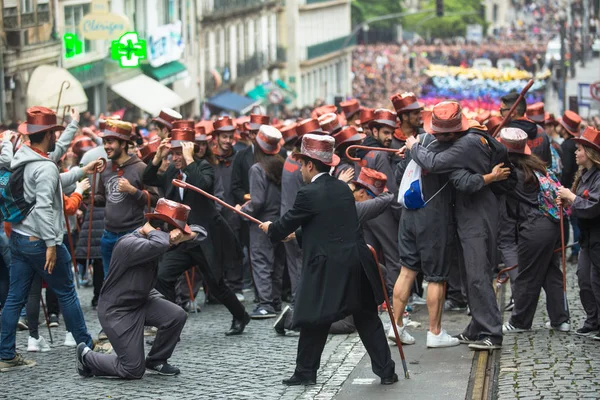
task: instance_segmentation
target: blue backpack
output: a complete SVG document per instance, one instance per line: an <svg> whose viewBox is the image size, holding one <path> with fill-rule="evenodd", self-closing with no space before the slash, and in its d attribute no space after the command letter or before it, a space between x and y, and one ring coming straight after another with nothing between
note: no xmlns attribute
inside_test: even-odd
<svg viewBox="0 0 600 400"><path fill-rule="evenodd" d="M32 203L27 202L24 197L24 190L23 186L24 176L24 166L20 166L12 171L4 168L0 169L0 221L12 223L19 223L32 211L35 205L35 201Z"/></svg>

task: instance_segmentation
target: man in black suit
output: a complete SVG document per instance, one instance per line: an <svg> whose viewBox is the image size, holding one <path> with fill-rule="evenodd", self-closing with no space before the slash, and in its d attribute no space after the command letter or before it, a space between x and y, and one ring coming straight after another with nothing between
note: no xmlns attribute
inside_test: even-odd
<svg viewBox="0 0 600 400"><path fill-rule="evenodd" d="M221 268L227 260L228 256L239 256L241 249L238 241L224 219L215 208L213 201L198 193L175 187L172 183L172 179L179 179L208 192L213 193L215 178L214 168L205 160L194 158L194 132L174 129L171 134L171 139L165 139L160 145L154 158L144 171L143 180L145 184L162 188L166 198L190 206L191 210L189 217L190 223L200 225L207 230L209 240L205 240L201 245L190 249L177 249L166 254L160 261L156 289L170 301L175 302L175 285L178 278L190 267L197 265L211 294L225 305L234 317L230 330L225 335L240 335L251 319L244 307L225 283ZM172 162L164 174L159 175L158 171L163 159L169 154L169 148L172 154Z"/></svg>
<svg viewBox="0 0 600 400"><path fill-rule="evenodd" d="M345 183L329 175L329 170L339 162L339 157L333 154L335 140L331 136L307 134L302 139L301 151L296 155L300 160L303 179L307 184L298 191L293 208L276 221L262 223L260 227L274 243L283 240L300 228L296 236L303 250L303 264L293 317L293 326L300 328L300 334L295 372L290 378L282 381L287 385L315 385L321 356L331 324L352 314L360 337L372 360L372 369L381 379L381 384L392 384L398 380L382 324L377 312L377 304L383 303L383 294L376 264L361 234L353 194Z"/></svg>

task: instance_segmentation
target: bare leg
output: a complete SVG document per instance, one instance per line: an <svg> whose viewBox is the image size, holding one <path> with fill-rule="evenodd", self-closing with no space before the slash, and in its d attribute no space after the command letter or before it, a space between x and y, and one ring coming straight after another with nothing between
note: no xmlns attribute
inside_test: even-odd
<svg viewBox="0 0 600 400"><path fill-rule="evenodd" d="M395 322L400 327L404 326L403 325L402 317L410 295L412 286L418 273L405 267L402 267L398 278L394 286L393 295L393 302L394 306L393 310Z"/></svg>
<svg viewBox="0 0 600 400"><path fill-rule="evenodd" d="M442 282L429 282L427 290L427 304L429 316L429 330L435 335L439 335L441 331L441 322L445 290L445 284Z"/></svg>

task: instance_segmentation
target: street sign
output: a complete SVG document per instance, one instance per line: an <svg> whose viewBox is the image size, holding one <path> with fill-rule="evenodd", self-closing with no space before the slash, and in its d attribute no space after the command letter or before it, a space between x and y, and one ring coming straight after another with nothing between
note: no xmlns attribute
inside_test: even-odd
<svg viewBox="0 0 600 400"><path fill-rule="evenodd" d="M125 16L109 12L108 0L92 0L92 12L84 16L81 21L79 27L82 37L89 40L114 40L126 33L129 28L129 19Z"/></svg>
<svg viewBox="0 0 600 400"><path fill-rule="evenodd" d="M596 81L598 82L595 82L590 85L590 94L594 100L600 101L600 81Z"/></svg>
<svg viewBox="0 0 600 400"><path fill-rule="evenodd" d="M274 89L270 91L268 95L268 99L271 104L280 104L283 100L283 94L278 89Z"/></svg>
<svg viewBox="0 0 600 400"><path fill-rule="evenodd" d="M482 25L476 24L468 24L466 27L466 39L469 41L476 42L480 43L483 39L483 29Z"/></svg>
<svg viewBox="0 0 600 400"><path fill-rule="evenodd" d="M140 40L136 32L127 32L119 38L119 40L112 41L111 48L111 58L119 61L121 68L131 68L139 66L141 60L146 58L146 40Z"/></svg>

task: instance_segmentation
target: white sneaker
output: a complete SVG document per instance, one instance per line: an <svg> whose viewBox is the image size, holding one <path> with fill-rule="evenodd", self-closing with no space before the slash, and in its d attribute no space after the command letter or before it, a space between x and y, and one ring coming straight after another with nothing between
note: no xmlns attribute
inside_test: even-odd
<svg viewBox="0 0 600 400"><path fill-rule="evenodd" d="M443 328L437 336L430 331L427 332L427 342L426 346L429 348L436 348L451 347L460 345L460 341L456 338L449 335Z"/></svg>
<svg viewBox="0 0 600 400"><path fill-rule="evenodd" d="M36 339L30 336L28 339L28 344L27 351L30 352L47 352L51 350L50 346L48 344L42 336L41 337L40 335L38 339Z"/></svg>
<svg viewBox="0 0 600 400"><path fill-rule="evenodd" d="M77 345L77 344L71 332L67 332L65 338L63 345L69 347L76 347Z"/></svg>
<svg viewBox="0 0 600 400"><path fill-rule="evenodd" d="M555 327L551 325L551 322L547 322L545 325L546 328L556 330L560 332L569 332L570 330L570 322L565 322Z"/></svg>
<svg viewBox="0 0 600 400"><path fill-rule="evenodd" d="M237 298L239 302L244 302L245 300L245 296L241 293L235 293L236 297Z"/></svg>
<svg viewBox="0 0 600 400"><path fill-rule="evenodd" d="M407 345L413 344L416 342L414 338L406 331L406 326L400 327L396 325L400 339L401 343ZM389 329L387 336L387 338L395 343L396 342L396 338L394 333L393 326Z"/></svg>

